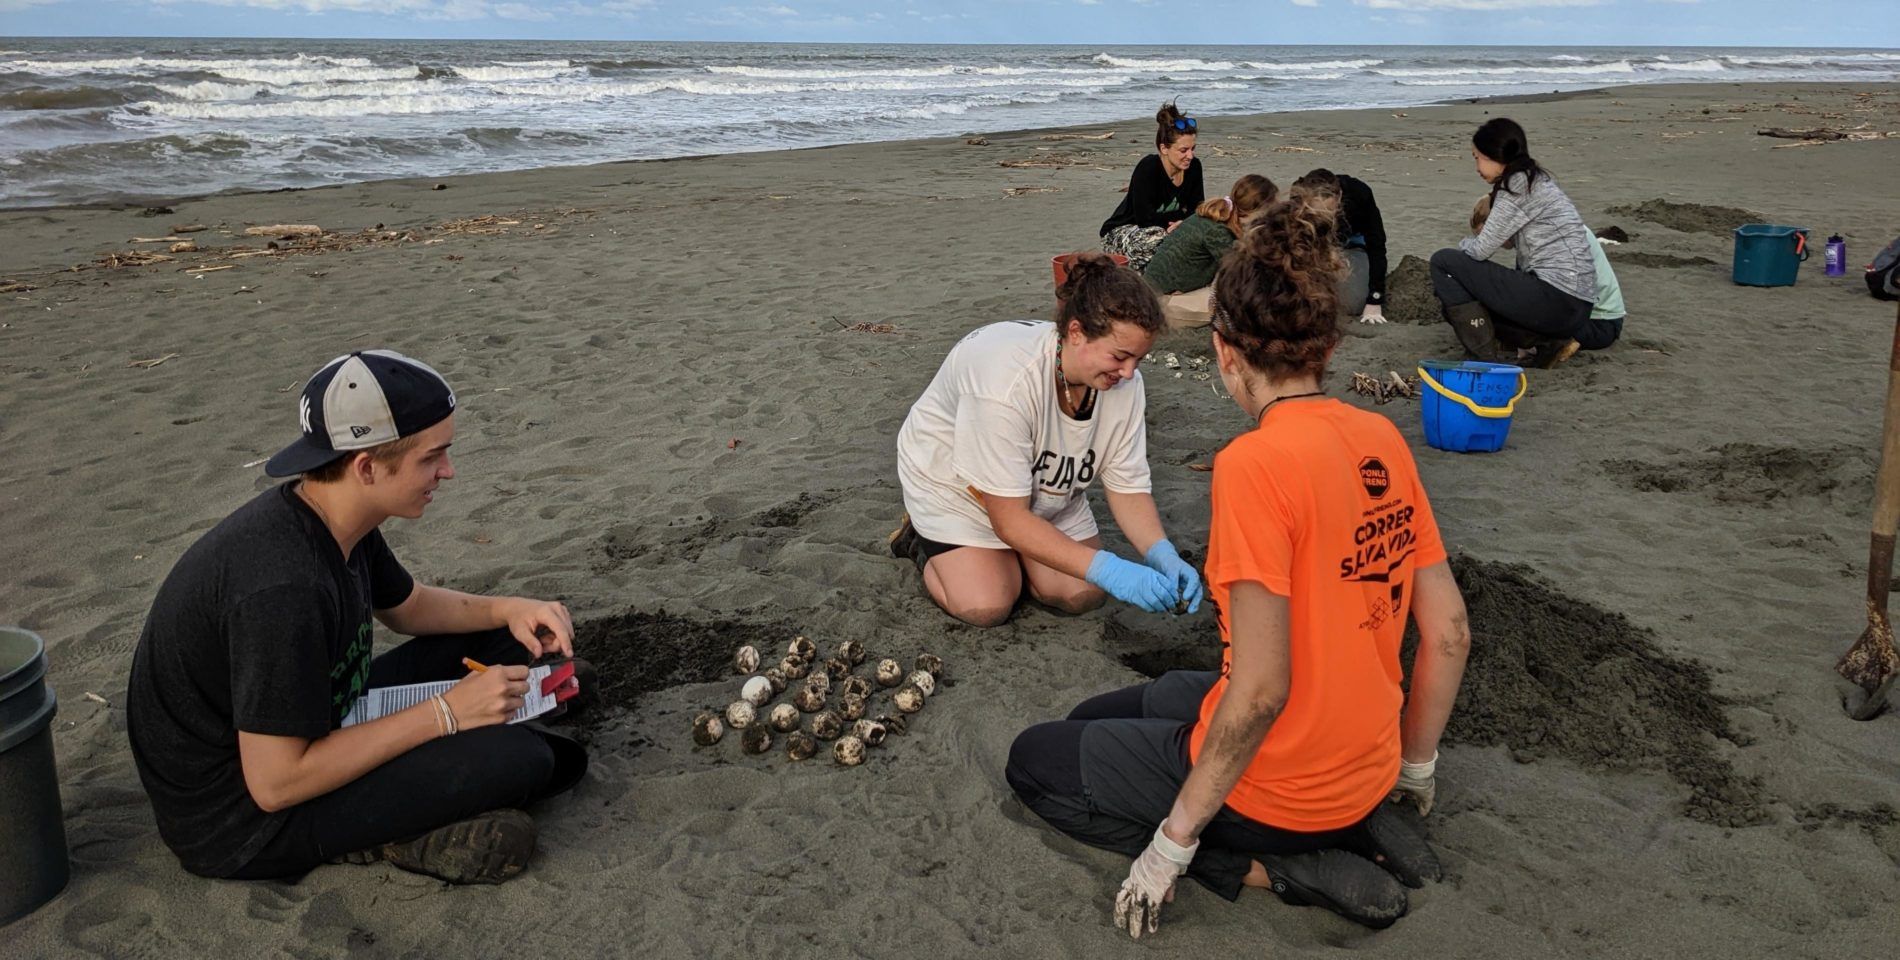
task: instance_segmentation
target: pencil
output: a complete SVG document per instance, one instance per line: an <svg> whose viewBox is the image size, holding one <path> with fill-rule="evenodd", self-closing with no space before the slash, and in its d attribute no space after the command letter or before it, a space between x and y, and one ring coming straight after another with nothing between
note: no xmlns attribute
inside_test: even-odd
<svg viewBox="0 0 1900 960"><path fill-rule="evenodd" d="M463 665L474 672L481 673L485 673L488 669L485 665L465 656L462 660Z"/></svg>

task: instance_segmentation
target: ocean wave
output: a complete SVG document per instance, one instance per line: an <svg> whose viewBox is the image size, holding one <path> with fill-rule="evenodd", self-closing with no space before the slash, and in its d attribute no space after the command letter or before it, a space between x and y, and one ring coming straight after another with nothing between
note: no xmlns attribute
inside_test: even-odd
<svg viewBox="0 0 1900 960"><path fill-rule="evenodd" d="M153 116L198 120L226 120L304 117L344 117L374 114L392 115L472 112L494 104L494 99L487 96L437 94L433 95L365 98L355 97L319 100L268 100L237 102L193 103L142 102L134 106Z"/></svg>
<svg viewBox="0 0 1900 960"><path fill-rule="evenodd" d="M950 92L955 90L1006 87L1052 87L1082 89L1103 89L1131 82L1130 76L1102 75L1089 78L1064 78L1028 82L998 78L967 78L945 83L927 82L922 79L775 81L752 78L727 80L678 77L640 81L573 83L541 83L515 84L494 88L496 95L582 100L642 96L662 92L725 97L784 95L814 93L903 92Z"/></svg>
<svg viewBox="0 0 1900 960"><path fill-rule="evenodd" d="M252 83L234 83L215 81L201 81L187 85L155 84L156 88L166 94L181 100L206 102L250 99L269 89L269 85Z"/></svg>
<svg viewBox="0 0 1900 960"><path fill-rule="evenodd" d="M1328 71L1364 69L1386 63L1384 59L1360 59L1341 61L1289 62L1256 61L1246 62L1240 65L1252 69L1277 70L1315 70Z"/></svg>
<svg viewBox="0 0 1900 960"><path fill-rule="evenodd" d="M345 66L269 67L246 67L238 66L207 68L217 75L232 80L258 82L280 85L321 82L412 79L419 76L419 68L412 65L402 67Z"/></svg>
<svg viewBox="0 0 1900 960"><path fill-rule="evenodd" d="M998 66L947 65L917 68L774 68L739 65L710 65L702 68L706 72L723 75L770 79L815 80L884 77L912 78L966 76L1041 76L1045 75L1100 76L1100 69L1052 68L1038 68Z"/></svg>
<svg viewBox="0 0 1900 960"><path fill-rule="evenodd" d="M579 66L566 59L556 60L544 60L537 60L520 61L502 60L494 61L499 65L511 67L566 68Z"/></svg>
<svg viewBox="0 0 1900 960"><path fill-rule="evenodd" d="M1230 71L1238 65L1229 61L1207 61L1194 58L1162 60L1151 60L1116 57L1104 52L1096 55L1092 60L1096 63L1117 68L1147 71L1180 72Z"/></svg>
<svg viewBox="0 0 1900 960"><path fill-rule="evenodd" d="M680 65L671 62L645 59L593 59L570 63L574 66L587 68L593 71L604 71L608 72L628 70L636 71L645 70L670 69Z"/></svg>
<svg viewBox="0 0 1900 960"><path fill-rule="evenodd" d="M59 110L117 106L132 102L133 98L124 91L91 86L79 86L66 88L29 88L0 94L0 110L14 111Z"/></svg>
<svg viewBox="0 0 1900 960"><path fill-rule="evenodd" d="M1807 66L1827 66L1872 63L1878 64L1900 63L1900 53L1862 53L1860 54L1751 56L1728 55L1721 58L1727 62L1738 65Z"/></svg>
<svg viewBox="0 0 1900 960"><path fill-rule="evenodd" d="M438 77L434 79L348 82L324 82L288 85L280 87L264 84L234 84L215 81L205 81L185 86L156 84L156 89L183 100L206 102L250 100L263 93L269 97L302 100L320 100L341 97L355 97L360 98L414 96L456 92L467 87L452 80Z"/></svg>
<svg viewBox="0 0 1900 960"><path fill-rule="evenodd" d="M580 73L584 68L567 66L564 60L560 66L546 65L464 66L457 65L450 68L458 75L468 80L480 82L501 82L517 80L537 80L550 79Z"/></svg>
<svg viewBox="0 0 1900 960"><path fill-rule="evenodd" d="M1528 74L1549 75L1587 75L1636 72L1636 67L1626 59L1613 62L1574 67L1472 67L1393 69L1381 69L1370 71L1377 75L1395 77L1451 77Z"/></svg>
<svg viewBox="0 0 1900 960"><path fill-rule="evenodd" d="M1234 79L1248 81L1271 80L1278 81L1318 81L1337 80L1346 77L1346 73L1310 73L1278 74L1267 73L1263 74L1236 74ZM1209 84L1209 86L1219 87L1219 84Z"/></svg>
<svg viewBox="0 0 1900 960"><path fill-rule="evenodd" d="M336 58L320 56L299 55L291 58L202 59L137 57L84 60L17 60L0 62L0 71L15 70L51 76L63 76L81 73L123 73L146 74L159 72L202 71L231 75L229 71L292 70L316 66L336 68L369 68L376 65L367 58Z"/></svg>
<svg viewBox="0 0 1900 960"><path fill-rule="evenodd" d="M1638 64L1639 69L1685 72L1720 72L1728 69L1723 62L1713 59L1702 59L1694 61L1680 62L1671 61Z"/></svg>

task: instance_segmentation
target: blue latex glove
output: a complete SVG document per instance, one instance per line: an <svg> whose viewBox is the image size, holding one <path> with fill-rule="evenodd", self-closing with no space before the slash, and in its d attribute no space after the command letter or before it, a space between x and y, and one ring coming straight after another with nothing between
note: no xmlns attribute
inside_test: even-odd
<svg viewBox="0 0 1900 960"><path fill-rule="evenodd" d="M1172 579L1148 567L1125 560L1106 550L1099 550L1094 557L1085 577L1088 582L1120 600L1132 604L1152 613L1172 612L1177 596Z"/></svg>
<svg viewBox="0 0 1900 960"><path fill-rule="evenodd" d="M1149 548L1144 558L1147 566L1170 578L1174 583L1177 597L1188 604L1186 612L1190 614L1197 612L1204 595L1203 583L1192 565L1183 560L1169 540L1164 538Z"/></svg>

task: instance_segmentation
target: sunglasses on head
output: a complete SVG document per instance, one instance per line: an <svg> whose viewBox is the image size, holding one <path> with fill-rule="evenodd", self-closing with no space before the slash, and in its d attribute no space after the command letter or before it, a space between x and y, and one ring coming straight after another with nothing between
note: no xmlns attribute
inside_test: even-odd
<svg viewBox="0 0 1900 960"><path fill-rule="evenodd" d="M1181 117L1173 121L1172 125L1175 130L1186 132L1195 132L1197 129L1197 121L1191 117Z"/></svg>

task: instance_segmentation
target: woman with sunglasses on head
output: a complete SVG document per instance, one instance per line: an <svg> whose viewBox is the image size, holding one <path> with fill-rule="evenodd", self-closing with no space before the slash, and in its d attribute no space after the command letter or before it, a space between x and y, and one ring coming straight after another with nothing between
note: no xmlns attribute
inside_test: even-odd
<svg viewBox="0 0 1900 960"><path fill-rule="evenodd" d="M1195 156L1198 123L1194 118L1183 115L1171 101L1157 111L1156 153L1143 158L1136 166L1122 201L1100 228L1103 250L1128 257L1130 266L1139 271L1149 262L1160 243L1181 221L1193 214L1205 199L1201 164Z"/></svg>
<svg viewBox="0 0 1900 960"><path fill-rule="evenodd" d="M1466 612L1411 454L1390 420L1323 395L1322 376L1341 335L1335 318L1341 262L1334 202L1297 189L1257 215L1216 278L1211 330L1221 379L1251 425L1215 457L1206 575L1219 620L1220 670L1181 671L1085 701L1064 720L1030 727L1013 743L1004 775L1026 806L1075 839L1136 858L1115 899L1114 923L1133 936L1153 931L1182 874L1231 901L1246 887L1269 888L1288 903L1323 906L1367 927L1387 927L1408 909L1405 888L1442 875L1435 856L1418 832L1394 815L1387 799L1410 799L1428 813L1434 797L1437 747L1457 695L1469 645ZM1399 650L1409 614L1420 630L1407 693Z"/></svg>
<svg viewBox="0 0 1900 960"><path fill-rule="evenodd" d="M1153 613L1197 610L1202 594L1198 575L1167 540L1154 500L1146 455L1145 392L1137 365L1165 324L1155 295L1139 274L1098 253L1079 257L1061 290L1055 322L1009 321L978 328L959 341L909 413L897 439L898 473L907 515L891 539L892 555L916 563L930 598L949 614L974 626L996 626L1007 620L1026 586L1034 599L1068 614L1092 610L1109 595ZM1099 477L1111 514L1143 562L1132 562L1104 549L1086 491Z"/></svg>
<svg viewBox="0 0 1900 960"><path fill-rule="evenodd" d="M1503 346L1530 350L1534 365L1547 369L1575 354L1580 340L1593 338L1591 317L1596 295L1596 271L1589 230L1570 200L1529 152L1527 135L1521 126L1507 118L1495 118L1480 126L1471 139L1477 174L1490 185L1491 212L1480 233L1431 255L1430 275L1445 316L1465 349L1482 361L1499 360ZM1516 270L1489 260L1499 249L1515 245Z"/></svg>

